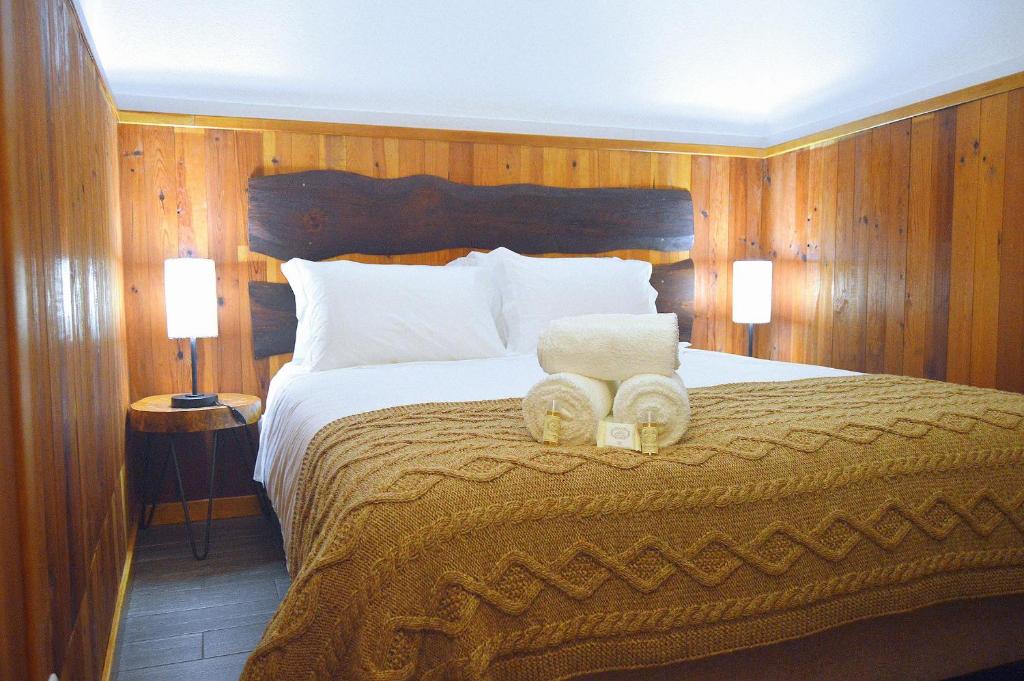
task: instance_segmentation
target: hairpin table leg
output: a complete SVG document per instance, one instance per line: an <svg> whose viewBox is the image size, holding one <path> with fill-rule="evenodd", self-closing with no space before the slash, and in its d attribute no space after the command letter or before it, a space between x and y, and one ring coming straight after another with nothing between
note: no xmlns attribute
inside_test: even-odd
<svg viewBox="0 0 1024 681"><path fill-rule="evenodd" d="M164 482L171 457L169 449L164 455L159 475L155 483L151 485L147 492L146 483L149 479L149 471L152 459L156 458L156 447L154 443L160 440L155 434L147 434L145 444L144 465L141 501L142 505L139 525L140 529L147 529L151 523L158 502L158 498Z"/></svg>
<svg viewBox="0 0 1024 681"><path fill-rule="evenodd" d="M172 436L170 455L174 465L179 495L183 510L187 536L192 553L196 560L204 560L208 555L210 539L214 493L214 488L216 479L217 459L219 444L218 432L214 430L213 439L213 447L211 457L209 492L207 500L207 514L201 552L197 547L193 531L189 510L189 503L185 493L173 437Z"/></svg>

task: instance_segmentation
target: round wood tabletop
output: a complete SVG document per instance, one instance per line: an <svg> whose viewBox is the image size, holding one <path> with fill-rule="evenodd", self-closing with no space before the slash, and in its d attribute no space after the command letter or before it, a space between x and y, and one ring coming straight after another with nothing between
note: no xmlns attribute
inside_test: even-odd
<svg viewBox="0 0 1024 681"><path fill-rule="evenodd" d="M206 407L184 409L171 407L171 394L164 394L147 397L131 404L129 410L129 423L134 430L141 432L166 433L179 433L212 431L237 427L241 425L225 406L218 405ZM261 410L261 399L255 396L233 393L220 393L217 398L222 404L231 406L238 410L246 420L246 424L252 424L258 420Z"/></svg>

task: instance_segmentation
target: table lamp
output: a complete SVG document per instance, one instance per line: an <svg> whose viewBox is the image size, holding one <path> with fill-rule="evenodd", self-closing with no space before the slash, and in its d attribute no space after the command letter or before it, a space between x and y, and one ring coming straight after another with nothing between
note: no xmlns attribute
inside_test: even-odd
<svg viewBox="0 0 1024 681"><path fill-rule="evenodd" d="M217 337L218 333L218 319L215 264L213 260L196 258L174 258L165 260L165 298L168 338L173 339L189 338L191 347L191 393L171 396L171 406L177 408L194 408L212 406L217 402L217 395L200 393L197 384L197 338Z"/></svg>
<svg viewBox="0 0 1024 681"><path fill-rule="evenodd" d="M771 319L772 278L772 261L750 260L748 261L734 261L733 266L733 306L732 317L734 322L748 324L748 356L753 356L754 338L754 324L769 323Z"/></svg>

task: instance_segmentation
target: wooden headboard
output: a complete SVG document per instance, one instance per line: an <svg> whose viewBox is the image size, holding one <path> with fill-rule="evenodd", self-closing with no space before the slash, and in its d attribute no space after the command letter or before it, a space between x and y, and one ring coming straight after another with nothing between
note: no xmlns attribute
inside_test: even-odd
<svg viewBox="0 0 1024 681"><path fill-rule="evenodd" d="M658 311L678 313L681 339L689 339L693 318L694 278L689 252L693 245L694 223L690 192L676 189L577 189L527 185L470 186L427 175L382 180L348 172L320 170L250 178L248 186L249 208L249 250L282 261L295 257L311 260L326 260L350 256L398 256L443 252L442 263L471 250L490 250L502 245L524 254L545 255L615 254L655 262L651 283L658 292ZM296 331L295 300L287 283L249 282L254 354L258 359L293 352ZM438 257L422 258L422 262L438 263Z"/></svg>

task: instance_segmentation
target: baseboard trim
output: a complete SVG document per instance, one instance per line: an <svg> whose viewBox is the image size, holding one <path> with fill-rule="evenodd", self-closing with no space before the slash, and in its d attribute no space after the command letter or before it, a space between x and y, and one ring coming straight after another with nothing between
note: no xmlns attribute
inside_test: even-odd
<svg viewBox="0 0 1024 681"><path fill-rule="evenodd" d="M261 510L257 497L252 495L221 497L214 498L212 515L213 519L222 519L261 515ZM157 503L150 525L159 525L178 524L184 522L184 513L180 502ZM208 500L204 498L189 501L189 514L193 522L198 520L205 521Z"/></svg>
<svg viewBox="0 0 1024 681"><path fill-rule="evenodd" d="M123 609L126 599L132 571L134 550L137 536L137 523L130 523L128 530L128 539L126 548L125 561L122 571L110 629L101 677L101 681L110 681L114 671L115 657Z"/></svg>

